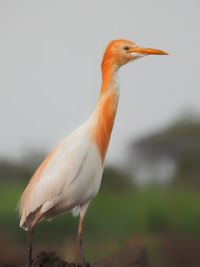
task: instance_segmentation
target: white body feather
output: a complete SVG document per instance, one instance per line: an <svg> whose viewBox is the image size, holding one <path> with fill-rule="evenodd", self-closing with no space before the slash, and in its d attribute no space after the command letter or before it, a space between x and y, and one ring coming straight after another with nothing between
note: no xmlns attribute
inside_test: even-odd
<svg viewBox="0 0 200 267"><path fill-rule="evenodd" d="M29 204L23 203L23 195L20 207L21 218L20 225L22 228L28 215L41 207L40 212L44 214L44 219L49 219L60 213L69 211L75 208L76 215L78 215L77 211L83 207L86 210L90 200L97 194L100 186L103 169L102 163L96 144L91 139L91 134L96 124L96 116L93 115L87 122L83 124L76 130L59 144L53 155L49 160L46 167L37 181L31 185L31 191L28 185L26 190L29 190L27 198L24 200Z"/></svg>

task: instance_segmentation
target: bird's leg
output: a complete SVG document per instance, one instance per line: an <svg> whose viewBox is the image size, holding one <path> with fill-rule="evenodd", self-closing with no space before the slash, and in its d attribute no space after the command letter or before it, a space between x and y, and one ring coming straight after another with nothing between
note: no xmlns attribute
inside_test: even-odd
<svg viewBox="0 0 200 267"><path fill-rule="evenodd" d="M79 224L77 234L77 242L79 250L80 260L83 267L86 267L85 256L84 258L83 242L83 222L84 216L80 216L82 215L80 213Z"/></svg>
<svg viewBox="0 0 200 267"><path fill-rule="evenodd" d="M28 267L31 267L33 261L32 258L32 240L33 230L31 229L32 230L28 230L27 235L27 255L28 263Z"/></svg>
<svg viewBox="0 0 200 267"><path fill-rule="evenodd" d="M83 267L86 267L85 256L84 258L83 241L83 223L85 214L89 205L90 201L80 206L80 211L79 222L77 234L77 244L78 244L80 260Z"/></svg>
<svg viewBox="0 0 200 267"><path fill-rule="evenodd" d="M27 235L27 253L28 263L28 267L31 267L33 262L32 257L32 242L33 232L36 225L40 220L44 214L43 214L39 212L35 215L35 217L32 222L28 228Z"/></svg>

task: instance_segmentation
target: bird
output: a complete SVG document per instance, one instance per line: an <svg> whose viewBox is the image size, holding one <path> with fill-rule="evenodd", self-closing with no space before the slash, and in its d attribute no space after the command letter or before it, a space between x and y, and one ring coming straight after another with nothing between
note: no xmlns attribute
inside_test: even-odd
<svg viewBox="0 0 200 267"><path fill-rule="evenodd" d="M28 267L32 266L32 243L33 231L38 223L43 220L49 220L60 214L71 211L75 215L79 216L79 222L77 232L77 238L80 260L83 266L87 266L86 265L83 249L83 227L85 214L91 201L99 191L103 173L106 153L108 148L118 106L119 94L118 71L123 65L148 55L167 55L166 51L150 48L144 48L131 41L123 39L118 39L112 41L108 44L104 53L101 66L102 76L102 83L97 104L89 118L69 135L62 140L47 156L35 172L31 178L20 199L19 207L20 223L20 227L24 228L27 232L27 253Z"/></svg>

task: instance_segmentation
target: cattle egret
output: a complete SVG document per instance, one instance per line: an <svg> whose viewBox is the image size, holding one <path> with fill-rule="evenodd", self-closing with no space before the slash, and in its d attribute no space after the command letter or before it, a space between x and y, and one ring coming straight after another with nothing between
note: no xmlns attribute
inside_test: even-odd
<svg viewBox="0 0 200 267"><path fill-rule="evenodd" d="M81 262L85 267L85 260L82 245L83 223L86 212L90 202L96 195L100 187L104 165L104 161L110 138L116 114L119 96L119 88L117 76L119 68L129 62L148 55L166 55L167 53L161 50L140 47L136 43L125 40L114 40L109 44L104 53L101 67L102 69L102 83L99 100L94 110L89 119L68 136L61 141L44 160L33 175L21 197L19 208L20 218L20 227L22 227L27 231L28 239L28 266L30 267L32 263L32 233L37 223L45 219L50 219L59 214L70 211L79 216L79 222L77 234L77 238Z"/></svg>

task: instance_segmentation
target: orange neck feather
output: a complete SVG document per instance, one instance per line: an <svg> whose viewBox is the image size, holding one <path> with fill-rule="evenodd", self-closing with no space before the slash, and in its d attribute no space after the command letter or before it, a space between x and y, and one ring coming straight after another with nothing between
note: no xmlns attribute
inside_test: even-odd
<svg viewBox="0 0 200 267"><path fill-rule="evenodd" d="M98 111L97 125L95 137L96 144L97 144L102 161L103 162L105 157L109 142L113 126L117 108L118 100L118 94L116 80L115 81L117 69L113 61L108 59L104 59L102 63L102 85L101 89L100 96L97 107Z"/></svg>

